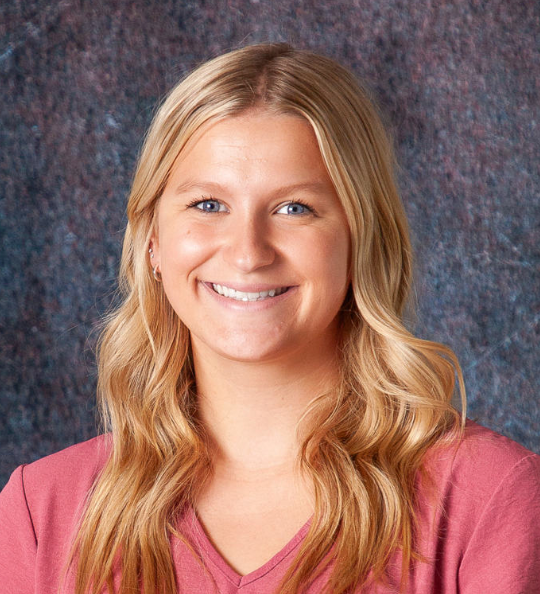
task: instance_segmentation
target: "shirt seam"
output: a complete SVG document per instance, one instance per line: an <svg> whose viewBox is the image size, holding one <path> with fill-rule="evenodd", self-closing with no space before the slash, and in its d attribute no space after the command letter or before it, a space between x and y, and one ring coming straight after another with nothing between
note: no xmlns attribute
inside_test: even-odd
<svg viewBox="0 0 540 594"><path fill-rule="evenodd" d="M21 467L21 486L24 500L30 522L32 529L35 544L37 547L38 541L34 523L27 496L24 481L24 470L27 465L23 464Z"/></svg>
<svg viewBox="0 0 540 594"><path fill-rule="evenodd" d="M464 550L461 559L465 558L469 549L470 544L472 543L479 528L482 523L484 518L491 506L491 503L495 497L500 491L502 486L518 467L527 461L536 457L536 454L530 453L514 463L513 465L499 482L486 503L471 535L467 542L467 545Z"/></svg>

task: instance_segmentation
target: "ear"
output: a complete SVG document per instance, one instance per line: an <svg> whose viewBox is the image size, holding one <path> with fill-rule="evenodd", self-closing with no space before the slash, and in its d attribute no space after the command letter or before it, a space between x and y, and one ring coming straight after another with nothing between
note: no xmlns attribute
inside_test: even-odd
<svg viewBox="0 0 540 594"><path fill-rule="evenodd" d="M153 268L159 265L160 260L159 237L157 230L154 229L149 241L148 252L150 264Z"/></svg>

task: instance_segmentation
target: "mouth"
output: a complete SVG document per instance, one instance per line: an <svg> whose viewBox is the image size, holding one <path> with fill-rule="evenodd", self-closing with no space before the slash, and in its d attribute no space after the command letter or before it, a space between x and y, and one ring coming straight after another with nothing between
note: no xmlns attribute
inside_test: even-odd
<svg viewBox="0 0 540 594"><path fill-rule="evenodd" d="M230 287L213 283L211 285L215 292L224 297L239 301L249 302L260 301L276 297L288 291L290 287L278 287L267 290L256 292L247 292L236 290Z"/></svg>

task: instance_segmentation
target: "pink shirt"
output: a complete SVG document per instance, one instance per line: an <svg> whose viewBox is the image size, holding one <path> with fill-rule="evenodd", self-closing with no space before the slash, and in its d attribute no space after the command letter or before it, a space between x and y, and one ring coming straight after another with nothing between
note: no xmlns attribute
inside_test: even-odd
<svg viewBox="0 0 540 594"><path fill-rule="evenodd" d="M423 528L418 545L431 562L417 564L411 569L407 594L540 594L540 458L514 442L469 421L465 439L456 452L440 451L431 456L428 465L436 480L442 497L442 509L437 509L419 492L419 513ZM105 462L109 451L109 437L100 436L15 470L8 484L0 494L0 594L57 594L66 557L87 494L96 475ZM260 568L245 576L238 575L215 550L194 513L189 510L180 520L180 529L201 553L207 568L206 572L181 542L171 537L171 544L180 592L196 594L216 592L223 594L273 594L309 529L309 520L284 548ZM387 594L398 592L400 558L397 552L392 559L389 583L365 588L361 594ZM308 594L320 593L328 575L326 570L311 587ZM60 592L67 594L74 591L69 581ZM433 519L432 529L426 528Z"/></svg>

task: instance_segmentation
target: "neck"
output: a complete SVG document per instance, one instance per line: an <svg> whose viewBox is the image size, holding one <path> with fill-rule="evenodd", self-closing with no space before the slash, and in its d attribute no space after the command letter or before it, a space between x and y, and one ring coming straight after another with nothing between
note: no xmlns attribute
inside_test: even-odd
<svg viewBox="0 0 540 594"><path fill-rule="evenodd" d="M300 421L311 401L336 384L338 367L335 358L336 348L313 348L308 352L273 361L259 362L235 361L219 356L204 345L193 344L193 349L200 417L210 437L213 450L215 468L247 478L251 476L257 477L294 472L303 434L298 430Z"/></svg>

